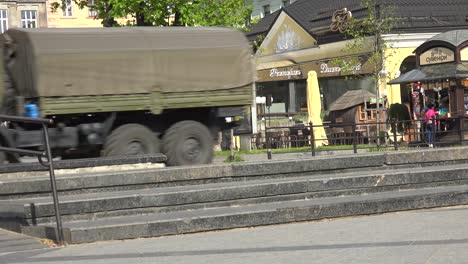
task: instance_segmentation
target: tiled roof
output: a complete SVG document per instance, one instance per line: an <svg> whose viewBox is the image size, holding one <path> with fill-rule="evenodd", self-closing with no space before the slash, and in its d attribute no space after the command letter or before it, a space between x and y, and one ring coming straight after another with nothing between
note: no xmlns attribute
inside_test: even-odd
<svg viewBox="0 0 468 264"><path fill-rule="evenodd" d="M443 33L439 34L430 39L429 38L425 43L433 41L438 41L438 40L447 42L451 44L456 47L457 47L464 42L468 41L468 30L452 30L454 31L450 31Z"/></svg>
<svg viewBox="0 0 468 264"><path fill-rule="evenodd" d="M254 39L256 35L259 35L267 33L270 29L274 22L275 22L281 11L281 9L278 10L266 16L261 20L246 34L250 41L251 39L250 35L251 37L252 35Z"/></svg>
<svg viewBox="0 0 468 264"><path fill-rule="evenodd" d="M415 32L444 31L468 26L466 19L468 12L468 0L378 0L383 5L389 5L394 7L395 16L401 18L394 30L397 32ZM321 43L333 41L337 38L343 38L341 34L331 32L329 28L331 21L331 17L334 11L345 7L352 12L353 16L358 18L366 15L366 11L360 6L361 0L299 0L285 7L284 11L305 28ZM262 21L258 25L254 26L252 31L247 35L257 34L269 29L275 20L266 16L267 21Z"/></svg>

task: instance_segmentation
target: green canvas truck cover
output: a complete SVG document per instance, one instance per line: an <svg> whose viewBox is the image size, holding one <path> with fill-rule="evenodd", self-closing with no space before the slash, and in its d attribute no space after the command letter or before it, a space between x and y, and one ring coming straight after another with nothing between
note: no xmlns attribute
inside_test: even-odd
<svg viewBox="0 0 468 264"><path fill-rule="evenodd" d="M210 91L234 89L254 83L255 70L250 46L242 33L235 30L222 28L150 27L123 27L121 28L89 28L67 29L44 28L36 29L9 29L4 35L7 48L15 52L9 67L19 95L26 97L48 97L132 94L158 92L164 93L194 91Z"/></svg>

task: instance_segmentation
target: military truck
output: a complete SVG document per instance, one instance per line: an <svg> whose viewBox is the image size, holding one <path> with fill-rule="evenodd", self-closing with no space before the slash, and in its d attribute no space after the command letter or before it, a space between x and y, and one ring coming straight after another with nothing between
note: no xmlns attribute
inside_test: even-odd
<svg viewBox="0 0 468 264"><path fill-rule="evenodd" d="M4 80L1 84L2 98L1 114L49 118L54 120L54 125L49 128L50 139L53 155L64 159L81 157L120 156L140 154L165 153L168 165L206 164L212 161L213 147L219 131L234 128L237 134L252 133L252 114L255 97L254 84L255 70L250 46L243 34L235 30L222 28L148 27L123 27L119 28L43 29L10 29L1 36L0 44L4 57L0 69L4 70ZM3 146L37 150L43 147L41 128L33 125L3 123L0 133L0 139ZM18 157L12 154L2 154L11 162L18 162Z"/></svg>

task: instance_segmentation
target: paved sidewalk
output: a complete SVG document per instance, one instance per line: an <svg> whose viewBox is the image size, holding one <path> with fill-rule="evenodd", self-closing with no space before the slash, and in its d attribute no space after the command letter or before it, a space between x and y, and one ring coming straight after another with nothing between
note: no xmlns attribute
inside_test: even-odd
<svg viewBox="0 0 468 264"><path fill-rule="evenodd" d="M0 254L0 263L91 263L95 264L106 263L124 264L133 263L143 264L150 263L188 263L192 264L205 263L244 263L266 264L285 263L289 264L302 263L360 263L397 264L395 263L433 264L437 263L448 264L468 263L468 206L455 207L385 214L383 215L336 219L317 222L309 222L185 235L157 238L95 243L62 248L5 254Z"/></svg>
<svg viewBox="0 0 468 264"><path fill-rule="evenodd" d="M49 247L42 243L39 239L12 232L6 230L0 229L0 255L2 254L16 252L22 252L31 250L44 249Z"/></svg>

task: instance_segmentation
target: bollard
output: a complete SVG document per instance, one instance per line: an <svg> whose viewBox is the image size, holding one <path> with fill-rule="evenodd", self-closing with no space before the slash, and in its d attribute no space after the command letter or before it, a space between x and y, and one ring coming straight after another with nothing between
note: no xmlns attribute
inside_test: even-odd
<svg viewBox="0 0 468 264"><path fill-rule="evenodd" d="M393 131L393 135L394 149L397 150L398 150L397 135L397 126L396 119L394 118L392 118L391 125Z"/></svg>
<svg viewBox="0 0 468 264"><path fill-rule="evenodd" d="M311 122L308 124L310 125L311 137L311 146L312 156L315 156L316 155L315 146L315 137L313 127L313 123Z"/></svg>
<svg viewBox="0 0 468 264"><path fill-rule="evenodd" d="M271 144L270 139L268 133L268 129L266 126L265 131L265 135L267 147L267 156L268 160L271 160L272 159L272 155Z"/></svg>
<svg viewBox="0 0 468 264"><path fill-rule="evenodd" d="M357 154L357 139L356 126L356 122L354 121L352 125L352 129L353 145L353 153L356 154Z"/></svg>

